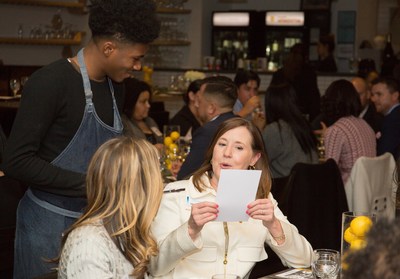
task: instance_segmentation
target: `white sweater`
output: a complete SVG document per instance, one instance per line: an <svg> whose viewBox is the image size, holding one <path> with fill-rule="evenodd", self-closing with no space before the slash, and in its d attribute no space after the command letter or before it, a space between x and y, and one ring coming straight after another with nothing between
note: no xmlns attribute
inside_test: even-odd
<svg viewBox="0 0 400 279"><path fill-rule="evenodd" d="M111 278L116 279L120 278L123 279L134 278L130 275L133 271L133 266L123 255L112 240L103 225L99 224L97 225L88 225L77 228L70 233L63 248L59 265L58 276L59 279L76 279L80 278L85 279L100 279Z"/></svg>

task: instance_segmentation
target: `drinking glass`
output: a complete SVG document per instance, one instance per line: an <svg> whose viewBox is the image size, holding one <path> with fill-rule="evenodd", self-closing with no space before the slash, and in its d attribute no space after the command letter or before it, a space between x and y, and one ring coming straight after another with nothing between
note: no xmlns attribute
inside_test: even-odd
<svg viewBox="0 0 400 279"><path fill-rule="evenodd" d="M165 165L166 169L168 169L172 176L176 178L177 174L179 171L182 164L183 159L180 147L180 125L164 125L163 129L164 143L164 155Z"/></svg>
<svg viewBox="0 0 400 279"><path fill-rule="evenodd" d="M10 89L12 90L14 98L18 93L21 87L21 84L19 79L12 79L9 81Z"/></svg>
<svg viewBox="0 0 400 279"><path fill-rule="evenodd" d="M356 250L365 246L365 235L373 224L376 222L376 215L371 213L365 212L344 212L342 215L342 221L341 244L341 252L344 261L349 250Z"/></svg>
<svg viewBox="0 0 400 279"><path fill-rule="evenodd" d="M24 87L29 78L28 76L22 76L20 79L21 84L22 88Z"/></svg>
<svg viewBox="0 0 400 279"><path fill-rule="evenodd" d="M313 251L313 256L311 266L313 275L315 279L334 279L338 276L340 269L341 265L340 258L340 254L338 251L330 249L317 249Z"/></svg>

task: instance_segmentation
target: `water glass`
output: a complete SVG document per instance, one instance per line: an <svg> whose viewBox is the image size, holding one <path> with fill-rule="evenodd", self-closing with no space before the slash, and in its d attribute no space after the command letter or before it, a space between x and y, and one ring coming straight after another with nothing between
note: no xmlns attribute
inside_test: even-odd
<svg viewBox="0 0 400 279"><path fill-rule="evenodd" d="M12 90L14 98L18 93L21 88L21 84L19 79L12 79L9 81L10 89Z"/></svg>
<svg viewBox="0 0 400 279"><path fill-rule="evenodd" d="M335 279L338 275L341 267L340 252L335 250L329 249L317 249L313 251L313 256L311 266L313 275L315 279Z"/></svg>

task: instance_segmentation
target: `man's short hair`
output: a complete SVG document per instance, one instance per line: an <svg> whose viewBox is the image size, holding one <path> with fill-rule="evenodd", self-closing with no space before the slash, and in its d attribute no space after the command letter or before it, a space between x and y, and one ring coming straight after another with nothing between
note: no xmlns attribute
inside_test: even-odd
<svg viewBox="0 0 400 279"><path fill-rule="evenodd" d="M219 107L224 108L233 108L237 98L237 93L238 89L234 82L229 78L225 76L216 76L214 77L208 77L203 79L202 83L205 87L204 93L206 97L214 100Z"/></svg>
<svg viewBox="0 0 400 279"><path fill-rule="evenodd" d="M89 7L89 25L94 39L99 38L113 38L121 42L147 44L153 41L158 37L160 30L160 22L157 18L156 11L156 6L154 1L144 0L91 0L91 4Z"/></svg>
<svg viewBox="0 0 400 279"><path fill-rule="evenodd" d="M257 84L258 88L260 85L260 78L256 72L249 70L239 69L236 74L234 78L234 83L235 83L237 87L239 87L243 84L247 84L250 80L255 80Z"/></svg>
<svg viewBox="0 0 400 279"><path fill-rule="evenodd" d="M400 92L399 91L399 85L396 79L395 79L391 77L380 77L382 78L378 78L372 81L372 86L373 86L377 84L381 83L386 85L390 93Z"/></svg>

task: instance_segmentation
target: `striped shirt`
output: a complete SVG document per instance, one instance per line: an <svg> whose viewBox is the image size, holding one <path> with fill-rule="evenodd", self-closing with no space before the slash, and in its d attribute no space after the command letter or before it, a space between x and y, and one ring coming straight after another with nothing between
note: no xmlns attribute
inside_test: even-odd
<svg viewBox="0 0 400 279"><path fill-rule="evenodd" d="M356 160L361 156L374 157L376 156L376 140L374 132L370 126L363 119L352 116L347 117L342 117L326 130L324 139L325 151L325 158L333 158L337 163L341 173L344 185L346 183L350 175L351 170Z"/></svg>

